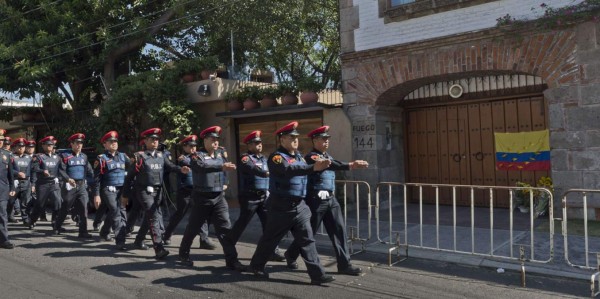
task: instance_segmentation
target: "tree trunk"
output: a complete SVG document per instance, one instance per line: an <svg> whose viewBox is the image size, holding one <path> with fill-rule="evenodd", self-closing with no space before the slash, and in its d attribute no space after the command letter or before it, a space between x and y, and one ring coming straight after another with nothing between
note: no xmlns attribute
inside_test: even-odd
<svg viewBox="0 0 600 299"><path fill-rule="evenodd" d="M175 15L175 11L171 9L164 13L161 17L157 19L141 37L126 41L110 52L107 57L104 65L103 76L102 81L103 79L106 94L110 97L111 92L115 79L115 64L125 55L138 50L146 44L148 37L155 35L165 24L168 21Z"/></svg>

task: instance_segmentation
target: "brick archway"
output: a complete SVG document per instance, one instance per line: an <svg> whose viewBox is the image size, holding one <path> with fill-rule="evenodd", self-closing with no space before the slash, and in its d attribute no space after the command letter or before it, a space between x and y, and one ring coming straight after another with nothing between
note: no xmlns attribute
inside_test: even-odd
<svg viewBox="0 0 600 299"><path fill-rule="evenodd" d="M549 88L581 82L582 68L576 61L576 36L574 30L530 34L520 37L502 37L471 39L466 38L461 44L453 38L448 38L443 41L421 43L417 45L404 46L402 50L396 51L387 50L387 53L371 53L378 58L358 59L358 53L347 60L357 76L346 81L346 93L354 93L358 102L374 105L395 105L409 93L420 86L440 80L448 80L468 76L515 74L530 74L542 77Z"/></svg>

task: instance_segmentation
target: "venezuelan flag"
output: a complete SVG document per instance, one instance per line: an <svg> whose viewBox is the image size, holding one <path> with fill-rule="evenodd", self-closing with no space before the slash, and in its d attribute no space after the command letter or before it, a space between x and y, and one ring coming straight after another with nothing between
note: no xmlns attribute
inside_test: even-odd
<svg viewBox="0 0 600 299"><path fill-rule="evenodd" d="M510 170L525 171L550 170L550 157L549 134L549 130L514 133L494 133L495 137L496 157L496 166L497 170Z"/></svg>

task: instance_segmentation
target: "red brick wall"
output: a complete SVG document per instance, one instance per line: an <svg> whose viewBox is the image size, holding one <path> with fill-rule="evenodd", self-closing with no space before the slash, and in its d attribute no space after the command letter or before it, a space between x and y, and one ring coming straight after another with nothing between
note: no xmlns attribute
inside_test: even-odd
<svg viewBox="0 0 600 299"><path fill-rule="evenodd" d="M345 93L354 93L357 102L382 105L394 105L410 92L420 86L438 81L481 75L524 73L542 77L550 88L580 82L582 74L582 67L576 63L575 55L576 47L576 36L574 30L530 34L522 33L509 36L497 32L480 33L451 37L441 40L431 41L377 50L353 53L342 57L344 68L351 71L345 73Z"/></svg>

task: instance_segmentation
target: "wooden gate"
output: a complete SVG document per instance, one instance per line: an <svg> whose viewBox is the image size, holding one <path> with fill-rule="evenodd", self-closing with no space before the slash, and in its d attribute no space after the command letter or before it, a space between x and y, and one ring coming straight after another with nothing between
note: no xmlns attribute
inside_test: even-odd
<svg viewBox="0 0 600 299"><path fill-rule="evenodd" d="M522 132L543 130L547 128L546 103L542 95L531 97L483 101L452 105L415 108L407 108L407 181L415 183L431 183L461 185L484 185L513 186L519 181L535 185L539 177L548 176L548 171L498 171L495 167L495 159L494 132ZM489 206L489 197L481 191L475 191L475 206ZM495 206L509 207L508 193L496 192ZM470 204L470 191L461 189L458 193L458 204L465 205ZM441 204L452 204L450 190L441 190L440 194ZM434 190L424 190L424 201L430 203L436 202ZM411 189L411 197L413 201L418 199L418 193Z"/></svg>

